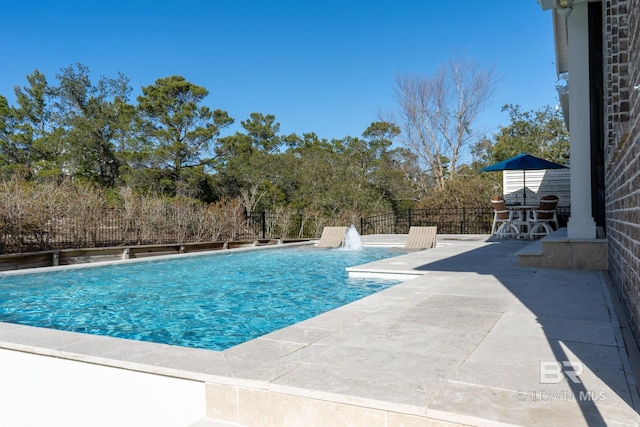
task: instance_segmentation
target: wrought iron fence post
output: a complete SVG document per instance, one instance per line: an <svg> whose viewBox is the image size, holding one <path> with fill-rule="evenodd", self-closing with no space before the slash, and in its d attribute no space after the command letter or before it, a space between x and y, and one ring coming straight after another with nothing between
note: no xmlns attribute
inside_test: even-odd
<svg viewBox="0 0 640 427"><path fill-rule="evenodd" d="M296 237L301 238L305 236L306 231L303 227L303 222L302 224L303 217L302 213L298 212L295 217Z"/></svg>
<svg viewBox="0 0 640 427"><path fill-rule="evenodd" d="M263 210L261 213L262 227L262 237L263 239L266 238L266 211Z"/></svg>
<svg viewBox="0 0 640 427"><path fill-rule="evenodd" d="M462 234L466 234L466 207L463 206L462 214L461 233Z"/></svg>

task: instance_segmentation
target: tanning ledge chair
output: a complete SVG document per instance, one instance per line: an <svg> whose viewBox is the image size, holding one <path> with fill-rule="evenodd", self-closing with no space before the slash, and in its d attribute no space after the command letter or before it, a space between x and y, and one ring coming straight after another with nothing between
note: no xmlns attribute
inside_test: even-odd
<svg viewBox="0 0 640 427"><path fill-rule="evenodd" d="M518 214L516 211L507 209L504 197L498 196L493 196L491 199L492 206L494 210L494 218L491 231L491 234L503 239L507 237L518 238L521 236L520 227L522 225L528 226L528 222L520 219Z"/></svg>
<svg viewBox="0 0 640 427"><path fill-rule="evenodd" d="M558 222L556 210L559 200L558 196L549 195L541 197L539 207L533 210L529 211L529 220L532 224L530 228L530 237L533 238L550 234L555 229L550 225L554 222L556 230L558 227Z"/></svg>
<svg viewBox="0 0 640 427"><path fill-rule="evenodd" d="M433 226L422 227L420 226L411 226L408 235L404 249L409 250L421 250L433 248L436 246L437 227Z"/></svg>
<svg viewBox="0 0 640 427"><path fill-rule="evenodd" d="M347 230L346 225L341 227L324 227L320 240L317 244L316 247L333 248L337 248L342 246L344 242L345 237Z"/></svg>

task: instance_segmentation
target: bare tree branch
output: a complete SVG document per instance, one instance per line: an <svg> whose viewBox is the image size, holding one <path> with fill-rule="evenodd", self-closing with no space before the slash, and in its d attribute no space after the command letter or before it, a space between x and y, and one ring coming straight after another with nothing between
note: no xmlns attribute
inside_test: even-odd
<svg viewBox="0 0 640 427"><path fill-rule="evenodd" d="M492 69L484 69L472 62L453 56L446 66L441 67L430 77L415 75L397 75L396 80L395 94L397 105L397 120L403 131L401 142L416 155L421 165L428 170L436 187L443 190L447 180L457 173L461 156L468 145L477 136L473 128L478 116L487 106L495 91L497 82Z"/></svg>

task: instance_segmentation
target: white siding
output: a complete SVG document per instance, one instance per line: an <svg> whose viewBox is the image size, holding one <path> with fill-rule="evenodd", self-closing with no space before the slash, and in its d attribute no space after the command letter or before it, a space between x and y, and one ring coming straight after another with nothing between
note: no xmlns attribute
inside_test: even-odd
<svg viewBox="0 0 640 427"><path fill-rule="evenodd" d="M559 206L570 206L571 202L570 197L570 178L569 169L557 169L553 170L532 170L526 171L526 204L537 204L540 197L547 195L555 195L559 197ZM504 194L507 202L523 202L523 179L524 175L522 170L510 170L508 171L503 171L503 184Z"/></svg>

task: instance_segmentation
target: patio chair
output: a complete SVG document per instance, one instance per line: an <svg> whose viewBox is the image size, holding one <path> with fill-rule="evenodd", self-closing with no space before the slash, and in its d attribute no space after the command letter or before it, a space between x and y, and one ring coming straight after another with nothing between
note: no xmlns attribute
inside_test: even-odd
<svg viewBox="0 0 640 427"><path fill-rule="evenodd" d="M408 235L404 249L409 250L421 250L434 248L436 245L437 226L428 226L424 227L420 226L411 226Z"/></svg>
<svg viewBox="0 0 640 427"><path fill-rule="evenodd" d="M341 227L324 227L320 240L317 244L316 247L333 248L337 248L343 245L344 240L347 230L347 226Z"/></svg>
<svg viewBox="0 0 640 427"><path fill-rule="evenodd" d="M518 238L521 236L520 229L520 225L528 225L527 221L520 220L519 215L517 211L507 209L506 203L504 197L500 196L493 196L491 199L492 206L494 210L494 218L491 231L491 234L503 239L507 237Z"/></svg>
<svg viewBox="0 0 640 427"><path fill-rule="evenodd" d="M558 196L552 195L542 196L540 200L540 204L538 208L529 211L529 219L531 223L530 234L531 238L547 235L553 232L554 229L550 223L555 223L555 229L558 229L558 222L556 210L559 200Z"/></svg>

